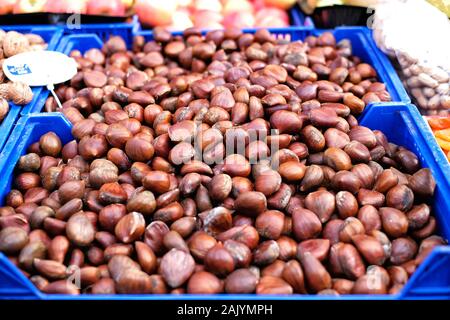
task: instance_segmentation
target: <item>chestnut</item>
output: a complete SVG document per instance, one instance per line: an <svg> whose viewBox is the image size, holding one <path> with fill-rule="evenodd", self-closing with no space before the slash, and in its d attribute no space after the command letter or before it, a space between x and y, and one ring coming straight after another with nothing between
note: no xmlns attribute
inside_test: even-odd
<svg viewBox="0 0 450 320"><path fill-rule="evenodd" d="M208 251L205 257L205 265L208 270L215 274L219 276L223 276L228 274L233 271L235 267L235 263L233 258L226 248L223 247L223 244L219 243L212 248Z"/></svg>
<svg viewBox="0 0 450 320"><path fill-rule="evenodd" d="M189 278L192 274L194 270L195 264L194 260L190 254L180 250L173 249L166 253L163 257L160 264L160 272L167 284L173 288L176 288L185 283Z"/></svg>
<svg viewBox="0 0 450 320"><path fill-rule="evenodd" d="M202 231L198 231L192 235L188 242L188 246L190 251L194 257L200 261L204 259L209 250L213 248L217 243L215 238Z"/></svg>
<svg viewBox="0 0 450 320"><path fill-rule="evenodd" d="M197 272L192 275L189 280L187 286L187 292L193 294L215 294L219 293L223 291L223 284L220 279L213 274L209 272L201 271L202 272Z"/></svg>
<svg viewBox="0 0 450 320"><path fill-rule="evenodd" d="M258 280L254 274L248 269L237 269L227 276L225 283L224 288L227 293L236 293L240 294L247 293L251 293L255 291Z"/></svg>
<svg viewBox="0 0 450 320"><path fill-rule="evenodd" d="M284 215L282 212L275 210L269 210L262 213L256 218L255 222L255 226L260 236L269 239L277 240L281 235L283 230L284 224Z"/></svg>

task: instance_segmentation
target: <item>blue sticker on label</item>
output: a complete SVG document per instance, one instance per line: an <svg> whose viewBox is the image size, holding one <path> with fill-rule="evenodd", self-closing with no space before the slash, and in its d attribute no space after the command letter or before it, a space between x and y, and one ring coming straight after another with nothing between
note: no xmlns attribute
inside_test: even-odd
<svg viewBox="0 0 450 320"><path fill-rule="evenodd" d="M24 65L14 66L7 66L10 73L13 75L17 76L22 75L31 74L32 72L30 68L27 64L22 64Z"/></svg>

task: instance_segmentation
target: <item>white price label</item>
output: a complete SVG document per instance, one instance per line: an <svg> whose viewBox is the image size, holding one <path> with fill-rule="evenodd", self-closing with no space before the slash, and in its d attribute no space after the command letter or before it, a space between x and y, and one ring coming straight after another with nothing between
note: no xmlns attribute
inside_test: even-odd
<svg viewBox="0 0 450 320"><path fill-rule="evenodd" d="M3 65L4 74L12 81L16 82L18 81L23 82L31 86L46 86L61 83L70 80L77 72L77 65L75 60L59 52L51 51L33 51L19 54L4 60Z"/></svg>

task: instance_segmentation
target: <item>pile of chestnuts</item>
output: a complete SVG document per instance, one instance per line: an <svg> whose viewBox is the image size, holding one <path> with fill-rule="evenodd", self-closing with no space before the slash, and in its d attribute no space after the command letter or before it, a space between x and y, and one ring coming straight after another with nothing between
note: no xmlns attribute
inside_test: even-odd
<svg viewBox="0 0 450 320"><path fill-rule="evenodd" d="M183 294L247 293L266 294L382 294L399 292L419 265L435 246L447 244L445 240L435 234L436 222L429 204L435 190L435 182L429 169L421 169L417 156L403 147L390 143L382 132L359 125L356 117L369 102L390 100L383 83L377 82L375 69L352 55L350 42L344 40L338 43L330 32L293 42L277 38L265 29L247 35L238 30L211 31L203 37L197 29L187 29L182 36L173 36L163 29L155 28L153 42L136 36L132 51L127 51L125 41L113 36L102 48L70 53L78 62L79 72L70 82L56 89L63 103L62 113L72 122L73 140L64 144L55 133L49 131L32 144L18 162L13 185L0 212L0 249L42 292L76 294ZM52 97L45 104L49 112L57 109Z"/></svg>

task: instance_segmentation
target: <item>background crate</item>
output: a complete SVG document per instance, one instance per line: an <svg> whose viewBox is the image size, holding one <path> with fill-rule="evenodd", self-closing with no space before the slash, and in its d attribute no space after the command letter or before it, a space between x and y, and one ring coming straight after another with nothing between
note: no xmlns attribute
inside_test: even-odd
<svg viewBox="0 0 450 320"><path fill-rule="evenodd" d="M43 87L35 87L32 89L33 93L33 100L25 106L19 106L10 102L10 111L6 117L0 125L0 152L3 148L7 139L13 128L22 110L25 110L25 113L29 113L33 106L36 104L40 97ZM32 33L40 35L48 44L48 50L55 50L63 34L62 30L56 27L42 26L0 26L0 29L7 31L16 31L22 33Z"/></svg>
<svg viewBox="0 0 450 320"><path fill-rule="evenodd" d="M332 31L338 41L347 38L351 40L353 48L353 53L364 61L369 63L374 67L378 74L380 81L385 83L387 90L390 94L393 102L411 103L411 101L397 74L392 65L385 55L381 51L376 50L376 46L370 35L370 31L366 28L360 27L341 27ZM103 44L102 36L91 34L76 34L64 37L58 46L58 51L68 54L75 49L84 52L91 48L101 48ZM319 35L325 31L306 27L291 27L287 28L273 28L268 30L280 37L286 37L293 41L298 40L303 40L310 35ZM24 110L20 115L25 115L29 113L34 113L41 112L49 93L45 88L42 93L34 105ZM150 41L154 38L151 30L145 30L135 27L134 32L134 36L139 35L144 37L146 41ZM132 37L126 38L128 47L132 47ZM255 33L257 29L244 29L243 31L249 33ZM109 31L104 30L103 38L108 38L107 33ZM175 35L182 35L181 31L172 33ZM208 31L204 30L203 35Z"/></svg>
<svg viewBox="0 0 450 320"><path fill-rule="evenodd" d="M291 25L294 26L302 26L315 28L313 20L302 11L298 5L294 5L289 11L289 12L291 19Z"/></svg>
<svg viewBox="0 0 450 320"><path fill-rule="evenodd" d="M128 43L132 43L133 38L133 34L141 29L141 27L137 15L133 15L131 23L112 23L90 24L81 24L79 28L69 28L67 25L63 26L65 35L78 34L96 34L100 39L104 41L108 40L110 36L114 35L116 36L120 36Z"/></svg>
<svg viewBox="0 0 450 320"><path fill-rule="evenodd" d="M365 62L370 63L376 70L380 81L386 83L386 88L391 96L393 102L412 103L403 85L389 59L377 47L371 35L371 31L367 28L363 27L341 27L330 31L333 33L337 40L348 39L352 42L353 54L359 57ZM304 40L307 36L312 35L318 36L327 30L319 30L309 27L291 27L287 28L273 28L269 30L278 36L287 37L293 41L298 40ZM153 39L153 35L151 31L141 30L134 35L143 35L147 42ZM255 33L257 29L244 29L243 32ZM182 32L173 33L179 36Z"/></svg>
<svg viewBox="0 0 450 320"><path fill-rule="evenodd" d="M323 296L305 295L281 296L233 295L212 295L208 296L190 295L125 295L105 296L83 295L74 297L63 295L47 295L38 291L31 283L4 255L0 253L0 299L146 299L150 300L167 299L290 299L298 300L343 299L353 300L358 299L450 299L450 246L436 248L416 271L402 291L396 295ZM373 129L382 130L387 136L390 141L408 148L418 156L422 166L430 168L437 182L437 186L432 205L434 214L437 219L439 233L446 239L450 239L450 199L447 195L450 193L449 168L447 161L443 167L442 155L430 132L426 129L426 124L415 107L410 105L392 103L386 106L375 105L369 106L361 118L360 123ZM4 198L11 188L14 168L20 156L24 154L29 145L39 140L40 136L49 131L53 131L61 137L63 144L73 139L70 132L71 124L59 113L38 114L21 118L16 127L4 152L0 157L0 178L3 182L0 186L0 206L4 202Z"/></svg>

